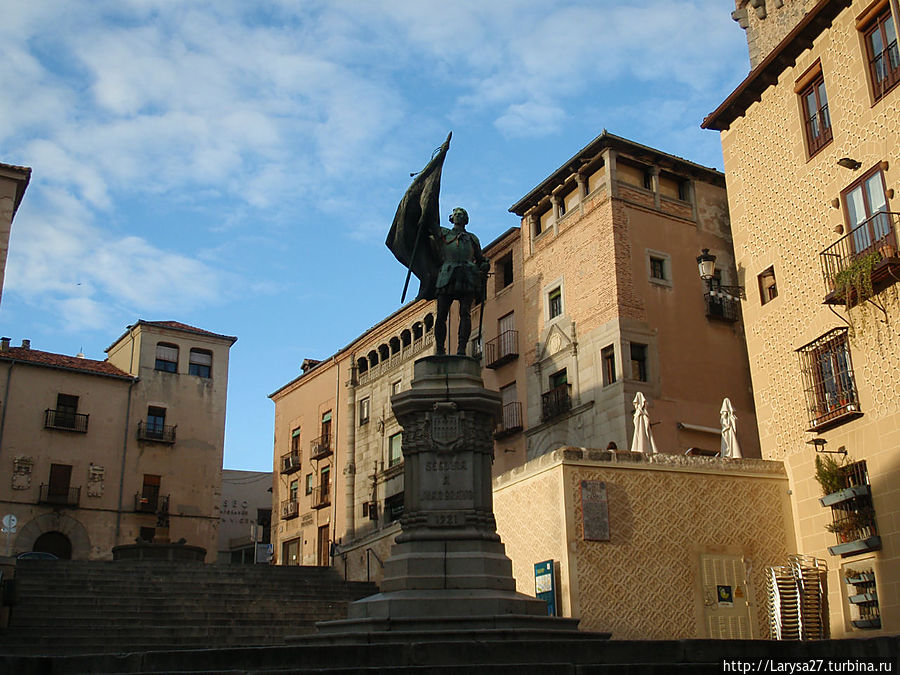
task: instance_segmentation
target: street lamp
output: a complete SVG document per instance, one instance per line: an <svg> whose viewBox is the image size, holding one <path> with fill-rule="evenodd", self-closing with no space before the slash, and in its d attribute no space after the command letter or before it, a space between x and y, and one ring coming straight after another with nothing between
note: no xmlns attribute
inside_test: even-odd
<svg viewBox="0 0 900 675"><path fill-rule="evenodd" d="M705 247L697 258L699 269L700 278L706 281L710 281L715 278L715 266L716 256L709 253L709 249Z"/></svg>
<svg viewBox="0 0 900 675"><path fill-rule="evenodd" d="M710 293L716 295L720 292L725 295L746 299L745 288L739 285L729 286L713 283L716 278L716 256L709 253L709 249L703 248L701 254L696 258L698 265L699 275L702 280L706 281Z"/></svg>

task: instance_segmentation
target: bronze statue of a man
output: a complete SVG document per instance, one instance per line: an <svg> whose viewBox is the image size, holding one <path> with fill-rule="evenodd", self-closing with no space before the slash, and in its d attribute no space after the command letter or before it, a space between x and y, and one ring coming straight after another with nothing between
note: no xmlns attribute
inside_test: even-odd
<svg viewBox="0 0 900 675"><path fill-rule="evenodd" d="M429 234L435 257L442 261L435 284L437 303L437 315L435 325L436 355L446 354L445 343L449 311L454 299L459 303L459 324L457 354L464 355L471 331L471 308L473 300L483 301L484 280L489 269L489 261L484 258L478 238L466 230L468 215L464 209L457 207L452 212L449 219L454 227L450 229L433 225Z"/></svg>
<svg viewBox="0 0 900 675"><path fill-rule="evenodd" d="M407 285L411 274L415 274L421 283L417 299L437 299L437 316L435 324L436 354L446 354L445 344L449 311L454 299L459 302L460 321L457 354L464 355L471 331L471 308L473 300L483 300L484 284L490 261L484 258L478 238L465 230L469 217L463 208L455 208L450 217L453 229L439 226L439 196L442 167L449 146L450 134L444 144L436 150L429 164L418 173L400 203L386 241L387 246L399 261L408 268ZM401 302L406 299L405 285Z"/></svg>

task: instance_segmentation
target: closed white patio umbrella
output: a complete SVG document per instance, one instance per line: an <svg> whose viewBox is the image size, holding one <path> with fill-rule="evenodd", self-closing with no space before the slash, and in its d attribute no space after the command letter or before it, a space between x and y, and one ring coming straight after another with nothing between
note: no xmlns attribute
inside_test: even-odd
<svg viewBox="0 0 900 675"><path fill-rule="evenodd" d="M634 408L634 435L632 440L631 449L632 452L641 452L650 455L656 454L657 450L652 435L650 424L649 414L647 408L647 400L641 392L638 392L633 400Z"/></svg>
<svg viewBox="0 0 900 675"><path fill-rule="evenodd" d="M723 401L722 407L720 412L721 430L721 447L720 456L724 458L730 458L737 459L742 458L742 455L736 431L736 416L731 401L726 397Z"/></svg>

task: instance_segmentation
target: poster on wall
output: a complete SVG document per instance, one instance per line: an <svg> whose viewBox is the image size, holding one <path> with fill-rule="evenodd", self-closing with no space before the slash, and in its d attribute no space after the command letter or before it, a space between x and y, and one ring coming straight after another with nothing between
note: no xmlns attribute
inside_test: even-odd
<svg viewBox="0 0 900 675"><path fill-rule="evenodd" d="M602 481L582 480L581 485L582 516L583 536L584 541L610 541L610 531L606 484Z"/></svg>

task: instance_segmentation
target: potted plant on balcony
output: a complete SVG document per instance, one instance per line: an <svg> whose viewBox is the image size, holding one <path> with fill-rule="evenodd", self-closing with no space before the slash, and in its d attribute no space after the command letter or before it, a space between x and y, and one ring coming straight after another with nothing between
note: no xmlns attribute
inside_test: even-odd
<svg viewBox="0 0 900 675"><path fill-rule="evenodd" d="M881 262L882 256L877 252L872 251L854 258L846 267L833 276L835 297L848 304L852 301L855 305L861 303L873 295L872 278L872 271Z"/></svg>
<svg viewBox="0 0 900 675"><path fill-rule="evenodd" d="M823 497L839 491L845 487L844 464L836 460L833 456L820 454L815 456L815 478L822 490Z"/></svg>
<svg viewBox="0 0 900 675"><path fill-rule="evenodd" d="M857 539L866 538L861 531L872 526L874 518L874 511L868 507L852 511L847 511L843 518L826 525L826 530L836 534L842 543L846 543Z"/></svg>

